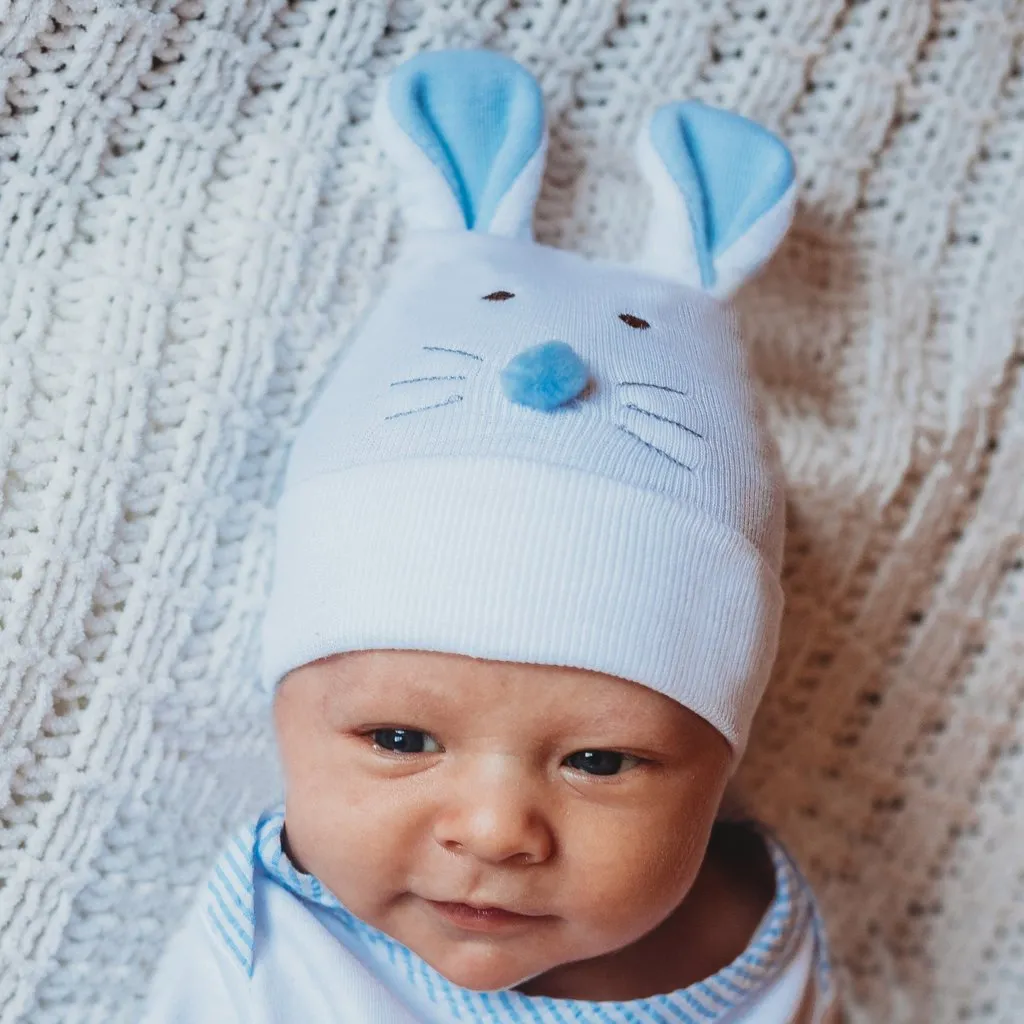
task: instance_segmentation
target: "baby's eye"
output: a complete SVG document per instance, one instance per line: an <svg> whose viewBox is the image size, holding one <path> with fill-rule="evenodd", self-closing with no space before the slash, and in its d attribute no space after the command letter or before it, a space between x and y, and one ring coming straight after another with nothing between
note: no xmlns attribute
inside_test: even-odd
<svg viewBox="0 0 1024 1024"><path fill-rule="evenodd" d="M431 736L423 731L398 727L375 729L371 734L375 746L387 751L403 754L414 754L426 752L436 752L441 750L440 744Z"/></svg>
<svg viewBox="0 0 1024 1024"><path fill-rule="evenodd" d="M566 758L564 763L575 770L594 775L609 776L618 774L622 771L634 768L640 763L640 759L633 756L613 751L603 750L584 750L572 754Z"/></svg>

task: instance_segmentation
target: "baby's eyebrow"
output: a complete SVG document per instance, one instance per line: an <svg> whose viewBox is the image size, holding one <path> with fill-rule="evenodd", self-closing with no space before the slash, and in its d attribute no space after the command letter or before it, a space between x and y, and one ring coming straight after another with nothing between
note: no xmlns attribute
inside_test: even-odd
<svg viewBox="0 0 1024 1024"><path fill-rule="evenodd" d="M327 687L330 707L338 713L350 717L404 716L409 718L428 713L435 714L439 708L450 707L450 703L439 688L423 686L415 680L397 680L395 675L383 674L382 678L378 679L350 675L343 680L332 681Z"/></svg>

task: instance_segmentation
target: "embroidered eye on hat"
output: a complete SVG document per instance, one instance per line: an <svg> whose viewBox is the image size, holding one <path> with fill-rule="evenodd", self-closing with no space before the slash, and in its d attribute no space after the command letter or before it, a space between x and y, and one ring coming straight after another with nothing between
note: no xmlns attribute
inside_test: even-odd
<svg viewBox="0 0 1024 1024"><path fill-rule="evenodd" d="M541 91L529 72L496 53L464 50L423 53L398 66L376 106L375 125L397 168L399 198L408 230L387 285L345 350L294 443L279 503L272 589L262 628L263 682L270 691L295 667L342 651L390 648L458 653L487 659L577 667L612 674L658 690L707 719L741 755L776 652L783 601L779 578L784 526L780 469L750 377L746 354L725 298L769 258L790 224L795 196L793 160L781 140L746 118L694 102L671 103L656 109L640 131L636 154L653 202L640 257L630 265L590 259L535 242L531 227L547 142Z"/></svg>

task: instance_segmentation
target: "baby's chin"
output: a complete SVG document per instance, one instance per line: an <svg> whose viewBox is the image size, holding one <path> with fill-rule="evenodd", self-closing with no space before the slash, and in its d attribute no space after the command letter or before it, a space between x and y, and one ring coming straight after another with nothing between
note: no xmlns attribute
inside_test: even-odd
<svg viewBox="0 0 1024 1024"><path fill-rule="evenodd" d="M517 987L561 965L550 964L528 968L517 962L515 958L500 954L490 957L457 957L454 963L447 963L445 958L429 958L421 953L426 962L441 976L461 988L468 988L475 992L494 992Z"/></svg>
<svg viewBox="0 0 1024 1024"><path fill-rule="evenodd" d="M562 965L562 960L542 961L536 950L530 952L503 948L500 942L476 940L466 943L459 943L442 948L412 950L453 985L474 991L487 992L513 989Z"/></svg>

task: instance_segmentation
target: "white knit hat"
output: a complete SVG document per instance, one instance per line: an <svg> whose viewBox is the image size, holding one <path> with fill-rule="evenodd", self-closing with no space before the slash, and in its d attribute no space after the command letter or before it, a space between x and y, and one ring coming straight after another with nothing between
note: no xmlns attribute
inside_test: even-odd
<svg viewBox="0 0 1024 1024"><path fill-rule="evenodd" d="M531 222L547 141L540 90L528 72L507 58L478 50L422 53L399 67L377 107L376 125L397 163L408 235L384 293L347 348L294 445L278 510L275 570L263 634L263 682L270 689L299 665L342 651L387 648L452 652L488 659L580 667L631 679L666 694L705 718L741 753L775 654L783 600L779 580L784 514L776 454L764 427L733 317L720 300L767 259L788 227L795 195L792 161L781 141L746 119L692 102L657 109L641 135L638 155L654 198L648 237L637 267L594 261L532 241Z"/></svg>

